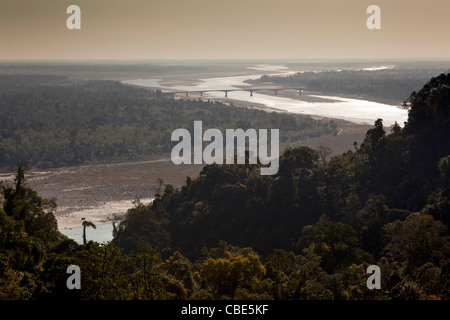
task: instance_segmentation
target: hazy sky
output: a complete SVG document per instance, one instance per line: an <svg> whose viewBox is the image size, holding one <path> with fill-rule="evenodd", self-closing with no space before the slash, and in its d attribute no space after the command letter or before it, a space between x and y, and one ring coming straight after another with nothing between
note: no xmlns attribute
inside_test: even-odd
<svg viewBox="0 0 450 320"><path fill-rule="evenodd" d="M64 0L0 0L0 59L206 59L304 59L431 58L450 59L450 0L444 0L273 0ZM68 15L65 10L71 3L81 7L81 30L68 30L66 26ZM366 26L367 6L377 4L381 9L381 30L369 30Z"/></svg>

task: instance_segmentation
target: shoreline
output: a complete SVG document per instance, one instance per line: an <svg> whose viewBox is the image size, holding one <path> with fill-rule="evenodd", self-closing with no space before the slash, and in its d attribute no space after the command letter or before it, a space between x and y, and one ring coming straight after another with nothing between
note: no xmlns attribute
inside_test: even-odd
<svg viewBox="0 0 450 320"><path fill-rule="evenodd" d="M396 111L391 110L397 115L403 112L399 110L405 110L399 102L388 101L389 103L384 99L368 99L362 96L351 95L335 93L327 93L305 90L301 95L295 90L283 90L283 86L274 86L268 83L262 84L261 89L254 93L264 96L291 100L309 105L304 111L294 112L291 107L285 108L282 107L278 108L274 105L270 106L263 102L267 98L259 99L260 102L255 102L242 97L229 98L224 96L210 95L207 92L203 95L195 90L176 89L187 85L195 87L206 80L195 77L190 78L177 78L167 79L159 78L145 79L151 82L146 84L140 83L130 83L134 80L123 80L119 82L124 85L128 85L155 91L158 90L164 94L168 94L172 93L173 99L208 101L217 101L225 104L270 112L288 113L292 115L308 116L317 119L333 119L346 121L362 125L373 125L377 118L365 118L353 110L353 116L340 115L335 112L328 113L323 111L315 112L310 110L311 106L317 103L329 104L333 110L333 103L348 103L351 108L355 108L355 103L368 104L373 104L382 108L393 108L398 110ZM243 84L232 85L238 90L246 91L250 89L245 85L248 80L245 80ZM388 117L387 119L383 119L386 127L389 128L394 126L394 119ZM401 126L403 126L403 119L395 121ZM279 87L279 92L275 94L274 89ZM283 100L281 104L286 105L287 100ZM300 104L300 110L304 106Z"/></svg>
<svg viewBox="0 0 450 320"><path fill-rule="evenodd" d="M79 228L80 230L84 227L80 224L79 226L74 226L68 225L63 228L64 227L58 227L58 231L72 231L76 229L78 230ZM112 225L113 221L109 221L111 222L105 222L93 223L97 226L96 227L108 225ZM121 220L116 220L113 222L120 223ZM91 228L90 226L89 228ZM94 230L96 230L95 228Z"/></svg>
<svg viewBox="0 0 450 320"><path fill-rule="evenodd" d="M71 208L63 208L70 211L63 215L57 213L56 216L58 223L58 230L81 227L82 225L83 218L97 225L100 225L110 223L117 221L123 220L126 214L128 209L133 208L135 200L124 200L120 201L114 201L106 202L102 205L83 208L79 208L82 210L78 210ZM144 204L152 203L150 202L155 198L148 198L139 200Z"/></svg>
<svg viewBox="0 0 450 320"><path fill-rule="evenodd" d="M100 243L109 242L113 240L113 227L112 223L107 223L105 224L97 224L95 229L90 227L86 229L86 241L92 241ZM78 243L83 245L83 227L76 227L72 228L59 229L59 232Z"/></svg>
<svg viewBox="0 0 450 320"><path fill-rule="evenodd" d="M98 226L123 219L128 209L133 208L133 199L142 199L143 204L149 202L163 185L158 185L158 179L163 178L164 184L170 184L177 188L185 184L186 177L196 178L202 169L204 165L188 165L174 166L168 158L163 159L159 158L145 161L114 162L38 170L32 169L26 183L44 199L55 199L57 206L55 213L59 230L67 230L71 228L82 228L82 217ZM351 149L353 142L362 140L369 124L360 121L352 122L345 118L329 117L307 114L294 113L284 110L270 107L260 103L221 97L202 96L193 94L186 98L184 94L177 94L175 99L204 100L217 101L225 104L268 112L287 113L300 117L310 117L314 119L333 119L337 121L340 128L338 137L322 137L298 141L298 144L314 148L320 145L329 145L335 154ZM201 82L201 77L197 75L193 77L179 77L173 78L163 77L162 82L169 85L191 84ZM333 101L325 98L302 95L287 91L279 92L278 96L311 102ZM0 174L0 180L9 180L14 179L14 173ZM154 89L171 92L169 88L147 87L137 86L141 88ZM118 80L123 84L134 86L124 80ZM237 72L229 72L227 76L235 76ZM248 69L237 73L244 73L248 76ZM269 90L265 94L271 95Z"/></svg>
<svg viewBox="0 0 450 320"><path fill-rule="evenodd" d="M31 169L27 174L25 184L37 192L39 196L45 199L55 199L57 206L54 214L57 221L59 230L67 228L81 227L81 217L97 225L119 220L123 218L129 209L134 207L133 201L139 199L144 205L154 199L156 193L163 191L166 184L170 184L177 188L184 184L187 176L195 179L203 167L199 165L184 165L176 166L170 161L164 159L149 161L135 161L107 164L88 165L47 169ZM0 179L6 186L14 183L15 172L0 173ZM158 183L158 179L163 179L163 184Z"/></svg>
<svg viewBox="0 0 450 320"><path fill-rule="evenodd" d="M267 112L273 112L291 114L289 115L304 117L310 117L314 119L325 120L336 120L348 122L357 125L367 125L372 126L375 122L370 119L366 119L351 117L347 117L343 116L339 117L335 116L333 117L304 113L294 113L286 110L270 107L261 103L257 103L225 97L217 97L199 96L190 96L186 97L182 94L175 94L174 99L194 100L219 102L229 106L245 108ZM298 96L304 98L295 98L289 95L278 94L279 97L283 97L301 101L305 101L314 103L317 102L338 102L337 100L333 100L331 95L329 99L324 99L320 97L310 96ZM340 98L356 99L343 96ZM389 129L392 125L384 126ZM153 87L150 89L158 89ZM397 108L401 109L400 107L396 106ZM267 93L263 93L268 95Z"/></svg>

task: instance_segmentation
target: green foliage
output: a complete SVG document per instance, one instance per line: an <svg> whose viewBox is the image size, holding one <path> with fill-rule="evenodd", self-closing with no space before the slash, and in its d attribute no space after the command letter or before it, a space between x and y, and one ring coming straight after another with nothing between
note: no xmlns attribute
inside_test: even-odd
<svg viewBox="0 0 450 320"><path fill-rule="evenodd" d="M29 188L24 185L25 179L24 175L26 170L26 165L20 164L18 168L15 180L16 184L15 187L3 186L3 197L4 199L3 208L6 214L14 219L22 222L24 226L24 230L28 235L36 238L43 242L48 242L55 241L59 235L57 231L57 222L53 214L56 208L56 204L54 200L48 200L40 198L35 191Z"/></svg>
<svg viewBox="0 0 450 320"><path fill-rule="evenodd" d="M450 255L450 238L445 235L446 228L441 221L434 220L432 216L423 214L413 213L403 221L397 220L385 226L389 241L385 248L389 257L395 260L401 262L401 266L406 273L414 273L416 269L421 267L428 262L438 266L440 262Z"/></svg>
<svg viewBox="0 0 450 320"><path fill-rule="evenodd" d="M442 272L439 264L449 258L448 245L448 198L447 159L450 148L442 133L448 131L449 126L442 128L441 122L446 122L450 116L442 112L448 109L447 95L450 87L449 77L441 76L433 80L418 94L413 94L409 100L411 106L410 119L419 114L416 108L439 110L438 115L427 120L415 119L403 129L396 124L388 135L379 118L359 147L326 161L322 150L317 151L304 147L287 149L280 158L280 170L276 176L259 176L257 165L221 166L216 165L206 166L196 180L187 179L186 185L178 190L170 188L151 205L152 210L165 212L165 218L160 220L160 231L168 234L165 248L182 251L189 259L197 259L203 247L211 247L223 240L238 246L249 246L264 256L270 257L266 267L266 279L259 282L271 296L282 298L340 298L359 299L364 297L375 298L415 298L427 295L445 296L441 282L437 285L423 280ZM365 290L362 281L364 267L378 262L383 268L385 291L375 294ZM270 252L281 249L291 251L308 250L311 260L298 272L292 272L298 259L293 256L274 257ZM207 268L225 268L229 262L226 257L206 258L202 252L202 263L208 260ZM429 153L420 157L420 161L410 155L423 144L426 136ZM209 291L212 296L233 296L235 287L229 285L226 292ZM309 267L319 274L322 281L304 273ZM423 97L433 95L432 105ZM123 221L124 227L133 215ZM114 241L123 241L119 235ZM430 89L434 85L438 86L437 90ZM203 294L209 296L205 287ZM224 283L216 287L225 288ZM284 271L277 271L276 265Z"/></svg>
<svg viewBox="0 0 450 320"><path fill-rule="evenodd" d="M40 198L35 191L26 186L26 166L19 164L14 186L2 186L2 200L0 210L0 299L42 299L46 298L91 299L449 299L450 277L449 202L448 158L450 151L448 135L450 75L442 75L430 81L420 92L410 95L410 123L403 129L397 126L387 135L380 118L368 132L361 146L327 161L323 150L316 151L305 147L287 149L280 158L280 170L276 176L260 176L258 165L206 165L197 179L186 178L186 184L179 189L167 185L151 205L143 205L138 201L115 230L114 241L104 244L89 242L79 245L63 236L57 230L54 201ZM80 266L82 273L82 290L70 291L65 287L66 269L71 263ZM382 277L382 290L369 290L365 284L368 275L364 272L369 264L379 265Z"/></svg>
<svg viewBox="0 0 450 320"><path fill-rule="evenodd" d="M163 209L155 210L148 205L143 205L142 203L138 202L135 207L128 210L127 215L127 219L121 222L116 230L116 233L114 243L123 249L125 253L136 254L141 246L144 244L149 244L156 245L160 250L164 250L169 245L170 235L165 229L164 226L168 224L168 214Z"/></svg>
<svg viewBox="0 0 450 320"><path fill-rule="evenodd" d="M6 299L27 299L34 298L44 286L39 279L39 272L50 250L63 238L57 229L57 223L53 213L55 206L54 202L42 199L35 191L25 186L25 174L26 166L19 165L16 176L16 187L2 186L2 192L3 200L0 209L0 276L2 284L0 288L0 296Z"/></svg>
<svg viewBox="0 0 450 320"><path fill-rule="evenodd" d="M334 222L322 217L315 225L311 237L312 243L314 243L314 252L321 257L321 267L328 272L338 271L343 268L345 268L352 264L360 264L364 262L371 262L372 258L368 253L363 251L359 246L355 231L352 227L341 222Z"/></svg>
<svg viewBox="0 0 450 320"><path fill-rule="evenodd" d="M21 161L26 161L29 165L42 168L110 161L136 160L169 154L174 145L170 139L173 131L178 128L193 129L193 121L201 119L205 127L223 130L229 128L278 128L282 128L280 139L282 143L294 143L302 138L320 136L326 134L336 135L337 127L335 121L315 120L311 118L278 113L270 113L231 106L208 101L175 100L156 91L124 85L114 81L61 82L59 85L47 80L38 85L33 76L22 75L10 80L21 85L2 84L2 79L7 76L0 76L0 168L11 168ZM21 83L17 78L24 79Z"/></svg>
<svg viewBox="0 0 450 320"><path fill-rule="evenodd" d="M200 273L200 281L204 282L204 285L212 290L214 298L219 298L223 296L234 299L238 289L244 289L247 293L255 291L261 278L265 275L265 270L261 263L257 255L251 253L244 257L240 254L236 255L231 255L226 258L217 258L219 259L208 258L203 264Z"/></svg>

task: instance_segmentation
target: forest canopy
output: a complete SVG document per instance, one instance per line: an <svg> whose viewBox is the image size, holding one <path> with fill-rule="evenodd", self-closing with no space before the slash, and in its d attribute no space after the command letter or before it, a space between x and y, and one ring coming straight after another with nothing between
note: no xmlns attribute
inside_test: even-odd
<svg viewBox="0 0 450 320"><path fill-rule="evenodd" d="M115 229L113 241L103 244L90 241L81 245L59 233L54 215L56 203L41 198L26 185L26 166L19 165L14 186L2 186L0 214L0 299L7 299L232 299L300 299L304 300L413 299L450 299L450 293L450 197L449 172L450 164L450 74L443 74L432 79L405 101L411 106L408 122L404 128L395 126L386 134L380 118L368 132L362 144L351 150L328 160L315 150L306 147L288 148L280 158L280 169L276 176L260 176L257 165L207 165L197 179L186 178L186 183L179 190L168 184L150 205L137 202ZM72 264L78 265L83 271L82 290L66 290L66 267ZM381 290L369 290L366 285L366 267L374 264L381 268Z"/></svg>
<svg viewBox="0 0 450 320"><path fill-rule="evenodd" d="M192 129L194 120L202 120L204 125L222 130L228 128L266 128L283 128L279 139L283 145L303 138L337 134L337 124L332 120L315 120L309 117L267 112L234 107L211 101L187 100L176 100L157 91L125 85L115 81L73 81L61 76L37 75L0 75L0 169L11 169L23 160L33 167L43 168L96 163L146 159L170 154L173 144L170 138L173 131L178 128Z"/></svg>
<svg viewBox="0 0 450 320"><path fill-rule="evenodd" d="M113 242L130 254L134 253L139 241L155 244L163 254L178 250L191 259L198 259L203 247L212 248L222 241L241 247L250 247L264 257L268 257L275 249L302 255L307 253L317 257L317 272L343 279L350 273L370 263L383 265L385 292L390 298L412 297L417 298L432 294L448 298L448 268L450 249L449 235L450 211L450 187L448 177L450 146L450 74L442 74L428 82L420 91L412 93L406 102L411 106L408 122L403 129L396 124L387 135L380 118L376 121L374 127L368 131L362 144L354 149L325 161L318 151L306 147L290 148L280 157L280 168L277 176L261 177L255 165L211 165L204 167L198 179L188 179L179 191L168 185L152 204L138 206L130 210L127 217L119 226ZM431 271L436 272L432 291L418 276Z"/></svg>

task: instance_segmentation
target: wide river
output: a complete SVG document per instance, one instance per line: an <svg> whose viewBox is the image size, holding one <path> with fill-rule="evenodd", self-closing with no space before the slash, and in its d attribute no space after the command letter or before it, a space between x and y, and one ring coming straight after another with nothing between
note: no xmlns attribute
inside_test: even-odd
<svg viewBox="0 0 450 320"><path fill-rule="evenodd" d="M268 107L293 113L310 115L329 118L334 118L347 120L359 124L368 124L372 125L378 118L382 118L385 126L391 126L396 122L401 126L407 119L408 115L408 111L398 106L379 103L365 100L345 98L332 96L324 96L314 95L322 101L325 99L331 101L319 102L312 102L293 99L285 97L269 95L255 92L250 96L249 92L243 91L228 92L228 98L234 100L244 101L263 105ZM249 71L249 75L225 77L219 77L200 79L201 83L194 85L164 86L161 79L138 79L123 81L126 83L139 86L156 88L179 91L228 90L233 89L237 89L243 86L251 86L244 80L257 79L264 74L251 74ZM299 71L289 70L283 66L271 66L267 66L249 67L249 69L255 69L263 71L284 71L276 74L281 75L288 75ZM224 98L224 92L206 92L202 95L214 98ZM386 69L385 65L380 67L367 69L368 70Z"/></svg>
<svg viewBox="0 0 450 320"><path fill-rule="evenodd" d="M395 106L363 100L328 96L316 96L323 102L311 102L293 99L285 97L269 95L255 92L250 96L249 92L241 91L228 92L228 98L233 100L244 101L263 105L272 108L293 113L311 115L321 117L343 119L360 124L373 124L376 119L382 118L385 126L390 126L396 122L401 126L407 119L407 110ZM138 79L124 81L130 84L139 86L166 89L176 91L228 90L250 85L245 80L258 78L266 71L273 74L288 75L302 70L288 70L285 66L263 65L261 66L249 66L249 75L239 76L218 77L201 79L200 83L196 85L187 85L164 86L161 79ZM87 228L87 239L102 242L112 240L112 223L97 225L97 229ZM82 227L76 227L59 230L63 233L81 243L82 239ZM224 92L208 92L203 95L214 98L224 98ZM366 70L375 70L387 68L384 65ZM254 70L262 71L262 74L255 74ZM322 99L331 101L327 102Z"/></svg>

